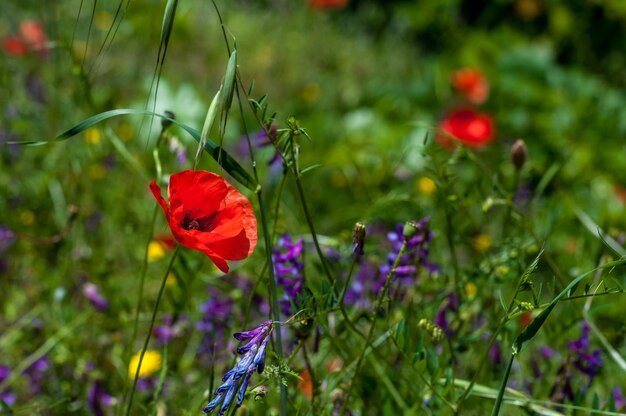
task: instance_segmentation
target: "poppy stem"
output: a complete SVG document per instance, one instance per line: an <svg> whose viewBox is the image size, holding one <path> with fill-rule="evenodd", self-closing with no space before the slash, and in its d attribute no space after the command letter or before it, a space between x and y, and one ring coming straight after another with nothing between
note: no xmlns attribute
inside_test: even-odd
<svg viewBox="0 0 626 416"><path fill-rule="evenodd" d="M166 284L168 276L172 270L174 262L179 252L180 245L177 245L163 278L161 284L153 311L150 324L144 344L142 348L137 367L126 411L126 416L129 416L132 406L134 395L136 388L143 359L148 347L152 334L158 310Z"/></svg>

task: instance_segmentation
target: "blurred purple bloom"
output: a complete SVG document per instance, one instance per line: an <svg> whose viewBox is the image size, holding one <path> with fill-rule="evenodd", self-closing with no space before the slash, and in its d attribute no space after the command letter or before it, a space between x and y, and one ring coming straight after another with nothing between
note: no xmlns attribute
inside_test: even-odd
<svg viewBox="0 0 626 416"><path fill-rule="evenodd" d="M174 321L172 315L165 315L162 320L163 324L154 327L152 335L156 338L158 343L162 345L169 343L171 340L180 336L183 334L186 322L186 318L182 318Z"/></svg>
<svg viewBox="0 0 626 416"><path fill-rule="evenodd" d="M96 310L101 312L107 309L110 303L101 295L99 287L92 283L88 282L83 284L82 291L83 294L89 301Z"/></svg>
<svg viewBox="0 0 626 416"><path fill-rule="evenodd" d="M574 385L574 369L588 376L586 385L580 386L581 393L586 392L594 379L600 372L603 362L600 357L601 353L600 349L591 350L589 336L590 328L587 322L583 320L581 334L579 338L568 342L568 355L566 360L560 367L557 372L556 384L551 388L551 399L557 402L565 402L566 399L572 401L576 396Z"/></svg>
<svg viewBox="0 0 626 416"><path fill-rule="evenodd" d="M368 308L371 304L370 297L369 295L374 292L374 288L379 272L377 267L371 261L363 260L355 277L346 291L344 302L349 305L354 305L360 308Z"/></svg>
<svg viewBox="0 0 626 416"><path fill-rule="evenodd" d="M88 407L94 416L103 416L106 414L104 408L112 406L115 402L115 398L112 396L105 390L100 381L95 381L92 385L88 391L87 402Z"/></svg>
<svg viewBox="0 0 626 416"><path fill-rule="evenodd" d="M0 225L0 253L1 253L7 250L13 243L15 239L15 234L9 229L5 227Z"/></svg>
<svg viewBox="0 0 626 416"><path fill-rule="evenodd" d="M624 410L626 410L626 398L621 394L621 390L618 386L613 389L613 398L615 405L615 409L619 411Z"/></svg>
<svg viewBox="0 0 626 416"><path fill-rule="evenodd" d="M208 290L209 293L208 300L200 305L200 310L202 313L202 317L195 325L197 330L205 334L201 342L198 353L211 356L213 351L213 346L222 339L224 330L231 317L233 307L233 303L232 299L221 297L220 291L214 287L210 287Z"/></svg>
<svg viewBox="0 0 626 416"><path fill-rule="evenodd" d="M210 413L221 403L220 411L217 414L221 416L225 414L237 393L237 398L236 407L241 406L251 377L254 372L262 373L265 365L266 348L272 328L272 321L268 320L255 329L233 334L238 341L243 341L248 340L248 343L238 348L237 353L244 355L235 365L232 369L225 373L222 379L223 384L216 389L214 398L203 410L204 413Z"/></svg>
<svg viewBox="0 0 626 416"><path fill-rule="evenodd" d="M293 243L292 238L287 232L280 237L278 243L278 247L273 248L273 256L274 266L277 282L284 290L285 294L280 302L283 314L288 315L292 313L292 304L297 305L299 294L302 292L304 280L303 274L304 264L300 258L303 251L303 239L299 239L297 242Z"/></svg>
<svg viewBox="0 0 626 416"><path fill-rule="evenodd" d="M4 390L0 392L0 400L3 401L9 406L13 406L16 402L16 398L15 394L9 389ZM0 365L0 384L9 377L11 373L11 371L8 367Z"/></svg>
<svg viewBox="0 0 626 416"><path fill-rule="evenodd" d="M44 82L40 77L32 73L26 77L25 86L26 90L33 100L40 104L46 104L47 100Z"/></svg>
<svg viewBox="0 0 626 416"><path fill-rule="evenodd" d="M267 132L265 129L249 135L251 145L255 148L259 149L269 147L275 142L278 137L277 125L272 124ZM246 136L242 136L239 141L239 152L243 157L249 156L248 140ZM277 167L281 166L281 158L279 153L275 150L273 158L267 163L272 167Z"/></svg>
<svg viewBox="0 0 626 416"><path fill-rule="evenodd" d="M576 340L568 342L568 347L574 357L574 364L577 369L591 378L595 377L599 372L603 362L600 357L601 353L601 349L596 349L592 351L589 350L589 335L590 329L589 325L586 321L582 321L582 330L580 338Z"/></svg>
<svg viewBox="0 0 626 416"><path fill-rule="evenodd" d="M42 388L42 384L45 378L45 374L51 365L49 358L46 355L34 361L26 370L24 370L23 374L28 376L30 379L31 390L33 394L39 394Z"/></svg>
<svg viewBox="0 0 626 416"><path fill-rule="evenodd" d="M450 337L454 336L454 331L449 328L449 323L447 317L447 313L456 313L458 309L458 295L454 292L448 295L442 304L433 322L438 326Z"/></svg>

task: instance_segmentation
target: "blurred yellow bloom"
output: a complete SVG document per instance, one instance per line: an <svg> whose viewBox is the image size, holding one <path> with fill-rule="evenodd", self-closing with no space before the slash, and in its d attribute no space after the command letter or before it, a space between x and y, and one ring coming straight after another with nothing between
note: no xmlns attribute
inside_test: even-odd
<svg viewBox="0 0 626 416"><path fill-rule="evenodd" d="M492 242L491 237L485 234L480 234L473 238L473 245L474 249L480 252L484 252L488 251L491 247L492 246Z"/></svg>
<svg viewBox="0 0 626 416"><path fill-rule="evenodd" d="M432 193L436 190L436 186L435 182L431 179L427 177L420 177L417 181L417 188L419 192L426 195L430 195Z"/></svg>
<svg viewBox="0 0 626 416"><path fill-rule="evenodd" d="M162 258L165 254L165 248L161 242L154 240L153 240L149 243L148 252L148 259L152 261L158 260Z"/></svg>
<svg viewBox="0 0 626 416"><path fill-rule="evenodd" d="M85 136L88 143L92 144L96 144L100 142L102 138L102 134L99 129L93 127L88 129L85 132Z"/></svg>
<svg viewBox="0 0 626 416"><path fill-rule="evenodd" d="M146 377L160 370L162 365L162 356L158 351L154 350L146 350L139 371L139 377ZM128 373L129 379L133 380L137 371L137 366L139 365L139 361L141 353L139 352L132 357L129 364Z"/></svg>
<svg viewBox="0 0 626 416"><path fill-rule="evenodd" d="M465 288L468 298L470 298L471 299L475 297L477 293L477 289L476 285L472 282L468 282L467 284L466 282Z"/></svg>

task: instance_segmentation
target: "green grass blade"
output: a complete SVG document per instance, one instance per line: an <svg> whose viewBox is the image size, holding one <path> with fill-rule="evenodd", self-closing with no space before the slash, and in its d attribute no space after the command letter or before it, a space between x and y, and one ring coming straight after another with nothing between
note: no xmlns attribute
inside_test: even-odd
<svg viewBox="0 0 626 416"><path fill-rule="evenodd" d="M133 114L150 115L162 118L168 120L177 125L184 130L200 144L201 138L201 132L175 119L169 118L168 116L147 110L133 109L116 109L97 114L84 120L51 140L43 141L33 141L11 142L18 144L35 146L40 145L63 141L68 139L103 121L116 116ZM247 171L233 158L225 151L211 140L207 139L203 147L208 154L222 166L222 168L241 184L252 191L256 191L259 185Z"/></svg>
<svg viewBox="0 0 626 416"><path fill-rule="evenodd" d="M524 330L515 340L513 344L513 353L516 354L520 352L526 344L529 341L536 335L560 299L568 295L571 289L587 276L599 270L607 268L612 268L626 263L626 258L622 258L622 259L606 263L598 267L588 271L578 276L570 282L568 286L559 293L550 303Z"/></svg>

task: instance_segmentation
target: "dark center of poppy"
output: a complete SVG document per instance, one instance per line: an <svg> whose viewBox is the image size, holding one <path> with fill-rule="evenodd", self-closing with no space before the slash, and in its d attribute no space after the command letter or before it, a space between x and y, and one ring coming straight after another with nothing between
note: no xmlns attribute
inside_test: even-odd
<svg viewBox="0 0 626 416"><path fill-rule="evenodd" d="M207 232L213 230L215 227L214 221L218 213L216 212L210 215L201 217L194 217L190 211L186 211L182 221L181 221L180 225L183 229L188 230L197 230L203 232Z"/></svg>

